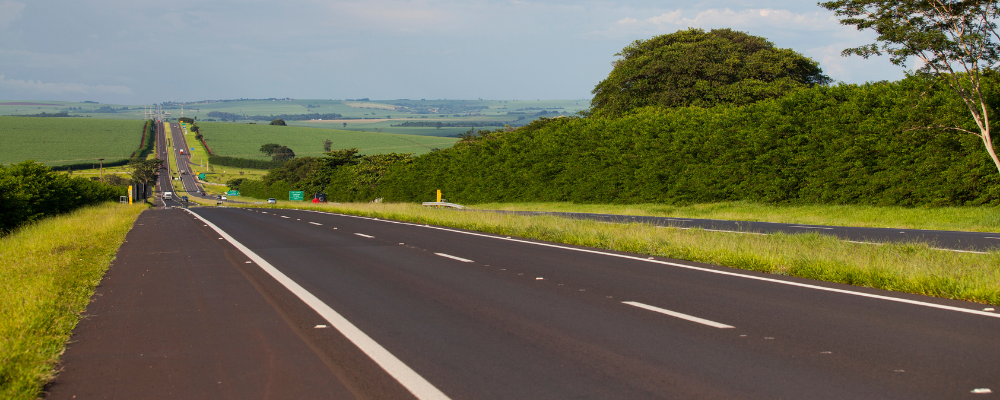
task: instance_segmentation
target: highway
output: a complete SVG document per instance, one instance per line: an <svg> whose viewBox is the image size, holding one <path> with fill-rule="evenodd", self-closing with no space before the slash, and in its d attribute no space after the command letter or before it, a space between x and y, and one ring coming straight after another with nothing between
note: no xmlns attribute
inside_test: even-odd
<svg viewBox="0 0 1000 400"><path fill-rule="evenodd" d="M173 147L174 156L176 161L176 167L182 184L187 195L209 198L198 194L203 191L197 181L197 176L193 175L190 166L190 148L187 143L184 133L179 123L170 123ZM180 153L180 149L184 149L184 154Z"/></svg>
<svg viewBox="0 0 1000 400"><path fill-rule="evenodd" d="M64 357L64 371L51 388L50 399L80 394L95 398L388 398L463 399L810 398L942 399L975 396L1000 389L1000 314L984 305L757 273L701 264L422 225L309 211L215 208L157 210L144 213L127 239ZM301 390L315 384L312 395Z"/></svg>
<svg viewBox="0 0 1000 400"><path fill-rule="evenodd" d="M179 207L183 204L176 198L172 200L164 200L161 193L168 191L175 191L172 187L171 182L173 171L176 171L176 166L170 166L168 152L173 150L167 143L164 126L164 122L156 122L156 139L157 143L156 148L157 158L163 161L161 165L161 169L156 181L156 196L153 200L154 205Z"/></svg>

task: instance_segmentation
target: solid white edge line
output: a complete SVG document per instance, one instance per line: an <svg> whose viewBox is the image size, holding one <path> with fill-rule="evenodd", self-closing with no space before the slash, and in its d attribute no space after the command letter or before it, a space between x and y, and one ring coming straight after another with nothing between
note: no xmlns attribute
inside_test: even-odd
<svg viewBox="0 0 1000 400"><path fill-rule="evenodd" d="M636 307L686 320L722 329L733 329L736 327L700 318L689 315L644 304L632 301L625 301L621 303Z"/></svg>
<svg viewBox="0 0 1000 400"><path fill-rule="evenodd" d="M610 253L605 251L575 248L566 246L505 237L488 234L462 231L448 228L396 221L377 220L381 222L419 227L507 241L568 250L652 263L716 274L774 283L856 296L883 300L978 315L996 318L1000 318L1000 314L986 312L958 307L937 304L920 301L866 293L802 283L744 274L658 260L654 260L621 254ZM373 218L311 210L298 210L359 219L374 220Z"/></svg>
<svg viewBox="0 0 1000 400"><path fill-rule="evenodd" d="M374 238L374 236L364 234L360 233L354 233L355 235L367 238Z"/></svg>
<svg viewBox="0 0 1000 400"><path fill-rule="evenodd" d="M469 263L473 262L474 261L458 257L443 253L434 253L434 254L439 256L456 260Z"/></svg>
<svg viewBox="0 0 1000 400"><path fill-rule="evenodd" d="M313 222L308 222L311 224L320 226L323 224L319 223Z"/></svg>
<svg viewBox="0 0 1000 400"><path fill-rule="evenodd" d="M270 275L318 313L333 326L414 395L417 399L440 400L450 400L447 396L342 316L255 253L246 247L209 221L191 210L185 209L216 231Z"/></svg>

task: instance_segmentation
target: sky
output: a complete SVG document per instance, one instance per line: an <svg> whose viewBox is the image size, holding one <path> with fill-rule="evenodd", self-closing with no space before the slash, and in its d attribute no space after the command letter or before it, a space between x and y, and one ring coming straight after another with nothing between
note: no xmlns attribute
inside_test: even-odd
<svg viewBox="0 0 1000 400"><path fill-rule="evenodd" d="M767 38L781 48L790 48L815 60L834 81L852 83L903 78L904 70L883 58L841 57L842 49L872 42L873 34L840 25L834 15L811 1L792 0L724 1L654 1L482 0L476 1L390 0L337 1L331 0L0 0L0 100L96 101L115 104L143 104L241 98L352 99L481 99L499 100L590 99L593 87L610 73L615 54L631 42L692 27L707 29L731 28Z"/></svg>

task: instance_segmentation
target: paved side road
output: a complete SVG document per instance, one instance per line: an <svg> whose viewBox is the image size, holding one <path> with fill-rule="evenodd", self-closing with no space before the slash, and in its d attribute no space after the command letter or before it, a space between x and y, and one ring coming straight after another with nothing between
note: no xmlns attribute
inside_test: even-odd
<svg viewBox="0 0 1000 400"><path fill-rule="evenodd" d="M49 399L296 399L408 398L408 393L373 364L334 331L314 328L323 322L316 313L260 275L260 269L182 209L149 210L141 215L97 290L62 359L62 371L47 389ZM358 374L364 375L364 383L359 384Z"/></svg>

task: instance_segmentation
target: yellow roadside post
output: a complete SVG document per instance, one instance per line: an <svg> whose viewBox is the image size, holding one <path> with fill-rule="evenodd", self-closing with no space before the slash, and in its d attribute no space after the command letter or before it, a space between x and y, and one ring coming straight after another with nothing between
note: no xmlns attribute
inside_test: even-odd
<svg viewBox="0 0 1000 400"><path fill-rule="evenodd" d="M437 190L437 198L436 202L441 202L442 196L441 190Z"/></svg>

